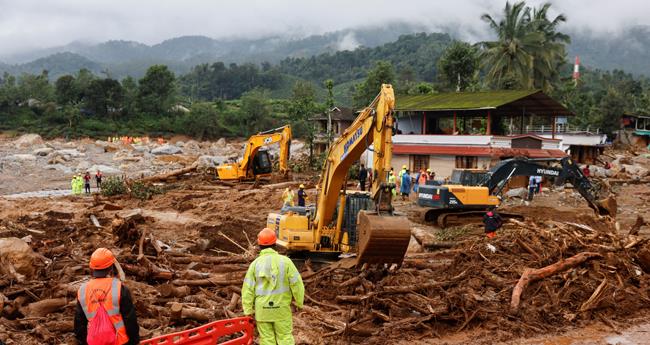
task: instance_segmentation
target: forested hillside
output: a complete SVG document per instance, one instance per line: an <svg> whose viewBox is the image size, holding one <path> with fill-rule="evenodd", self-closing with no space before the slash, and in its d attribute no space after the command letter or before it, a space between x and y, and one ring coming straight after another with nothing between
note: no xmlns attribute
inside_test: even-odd
<svg viewBox="0 0 650 345"><path fill-rule="evenodd" d="M274 126L291 123L298 137L313 138L314 128L311 116L333 105L361 107L371 101L383 83L392 83L398 95L472 90L476 91L498 89L542 89L575 112L572 122L611 133L616 130L622 113L650 114L650 81L627 70L601 70L591 67L596 63L583 55L586 66L577 85L571 78L572 53L568 50L572 41L580 49L598 49L559 30L567 18L562 15L548 16L549 4L534 8L521 2L506 5L502 13L481 16L493 40L476 44L455 40L448 34L432 33L405 34L392 39L399 30L384 27L376 31L346 31L299 40L250 40L218 41L199 36L174 39L150 47L133 42L115 41L85 49L85 54L111 63L97 63L83 54L59 53L22 65L0 65L0 69L9 69L0 79L0 130L41 133L46 136L102 136L118 134L191 135L201 139L225 136L242 136ZM611 41L607 53L631 58L636 50L642 56L647 38L639 30L627 44ZM256 58L269 57L269 61L236 63L213 58L216 50L223 56L243 51L252 44L247 53L266 52ZM282 52L282 59L272 57Z"/></svg>

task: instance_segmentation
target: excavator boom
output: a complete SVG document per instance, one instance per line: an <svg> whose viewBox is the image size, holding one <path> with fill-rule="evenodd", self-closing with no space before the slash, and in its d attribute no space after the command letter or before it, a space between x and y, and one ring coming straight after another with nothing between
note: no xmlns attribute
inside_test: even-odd
<svg viewBox="0 0 650 345"><path fill-rule="evenodd" d="M387 172L390 167L392 145L393 123L394 93L391 85L383 84L379 94L370 105L361 111L355 120L338 139L330 145L317 188L319 193L316 207L287 207L279 213L270 213L267 219L267 227L277 230L278 238L278 245L285 247L288 251L306 251L322 253L342 253L357 252L357 264L368 263L402 263L411 235L408 218L393 215L392 190L395 186L387 183ZM373 179L370 193L346 191L346 183L350 167L361 158L362 153L371 147L374 152L374 157L372 165Z"/></svg>

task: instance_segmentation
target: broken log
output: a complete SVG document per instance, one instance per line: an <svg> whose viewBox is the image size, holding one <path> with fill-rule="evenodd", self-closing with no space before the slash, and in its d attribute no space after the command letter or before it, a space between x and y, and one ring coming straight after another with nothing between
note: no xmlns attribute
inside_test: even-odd
<svg viewBox="0 0 650 345"><path fill-rule="evenodd" d="M160 286L159 286L158 290L162 297L166 298L173 297L183 297L188 296L191 292L190 286L176 286L169 284L165 284Z"/></svg>
<svg viewBox="0 0 650 345"><path fill-rule="evenodd" d="M151 279L165 280L169 280L173 279L173 273L167 270L164 270L152 264L144 265L145 267L137 265L127 264L122 263L121 265L127 273L134 275L144 280Z"/></svg>
<svg viewBox="0 0 650 345"><path fill-rule="evenodd" d="M59 310L64 307L68 304L67 298L56 298L54 299L47 299L32 303L24 307L20 307L20 313L27 317L44 317Z"/></svg>
<svg viewBox="0 0 650 345"><path fill-rule="evenodd" d="M169 172L169 173L160 174L147 177L140 179L141 182L146 183L163 182L171 178L175 177L196 171L198 166L198 162L196 162L191 165L187 167Z"/></svg>
<svg viewBox="0 0 650 345"><path fill-rule="evenodd" d="M533 282L540 280L566 270L577 266L591 259L603 257L599 253L591 252L582 252L564 260L562 260L548 266L538 269L526 268L513 290L511 301L511 308L514 310L518 309L520 302L521 296L528 285Z"/></svg>
<svg viewBox="0 0 650 345"><path fill-rule="evenodd" d="M221 274L216 274L204 279L177 279L170 282L174 285L201 286L223 286L236 285L241 286L244 277L246 272L242 271L240 272L236 272Z"/></svg>
<svg viewBox="0 0 650 345"><path fill-rule="evenodd" d="M171 305L170 310L170 316L172 320L190 319L202 322L207 322L214 318L215 314L212 311L205 309L183 305L184 304L176 302Z"/></svg>
<svg viewBox="0 0 650 345"><path fill-rule="evenodd" d="M172 256L174 257L169 257L169 261L176 264L189 264L194 262L198 262L208 264L243 263L247 263L251 262L251 259L245 257L239 256L227 256L223 257L203 256Z"/></svg>

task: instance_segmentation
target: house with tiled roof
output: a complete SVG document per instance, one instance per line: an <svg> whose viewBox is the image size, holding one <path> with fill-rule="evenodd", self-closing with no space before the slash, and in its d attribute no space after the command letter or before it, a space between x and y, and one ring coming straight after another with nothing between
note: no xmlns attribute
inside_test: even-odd
<svg viewBox="0 0 650 345"><path fill-rule="evenodd" d="M405 165L413 171L429 168L435 171L437 176L442 178L450 176L453 168L489 168L502 159L523 156L533 158L561 158L569 155L579 162L592 163L605 146L606 137L597 130L588 131L568 126L567 119L575 114L540 90L504 90L500 91L444 93L409 96L396 96L397 135L393 136L393 165L396 170ZM369 160L373 153L369 150Z"/></svg>

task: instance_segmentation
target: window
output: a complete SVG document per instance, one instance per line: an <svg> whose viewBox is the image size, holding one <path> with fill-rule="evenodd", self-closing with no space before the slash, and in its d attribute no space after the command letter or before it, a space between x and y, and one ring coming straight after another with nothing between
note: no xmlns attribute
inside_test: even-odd
<svg viewBox="0 0 650 345"><path fill-rule="evenodd" d="M429 166L429 156L427 155L411 155L411 165L413 168L412 172L413 171L418 171L422 169L426 170Z"/></svg>
<svg viewBox="0 0 650 345"><path fill-rule="evenodd" d="M462 169L476 169L478 166L478 157L474 156L456 156L455 168Z"/></svg>

